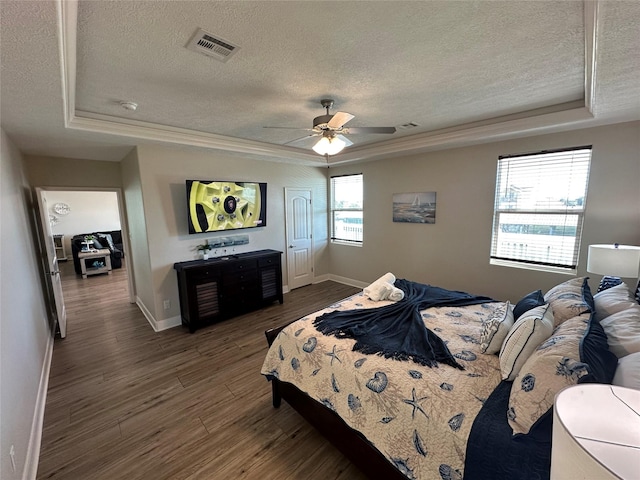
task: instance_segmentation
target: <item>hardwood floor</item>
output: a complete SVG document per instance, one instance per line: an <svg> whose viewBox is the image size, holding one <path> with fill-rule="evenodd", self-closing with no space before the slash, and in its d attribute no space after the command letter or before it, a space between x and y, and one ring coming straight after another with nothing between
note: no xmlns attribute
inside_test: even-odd
<svg viewBox="0 0 640 480"><path fill-rule="evenodd" d="M262 310L216 324L190 335L182 326L155 334L137 306L129 303L125 269L114 270L112 275L96 275L83 280L73 272L73 262L62 263L63 289L68 315L67 338L55 341L45 413L38 479L261 479L328 479L355 480L366 478L285 402L277 410L271 406L271 386L259 372L267 349L264 330L300 317L356 292L355 288L331 282L304 287L287 294L283 305L276 303Z"/></svg>

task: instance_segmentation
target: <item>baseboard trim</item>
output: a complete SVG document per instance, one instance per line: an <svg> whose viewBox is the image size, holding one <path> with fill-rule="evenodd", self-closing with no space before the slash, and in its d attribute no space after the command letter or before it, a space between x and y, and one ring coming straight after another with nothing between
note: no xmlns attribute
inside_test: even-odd
<svg viewBox="0 0 640 480"><path fill-rule="evenodd" d="M144 304L140 298L136 296L136 300L135 302L155 332L158 332L179 326L182 324L181 317L179 316L172 317L158 321L154 317Z"/></svg>
<svg viewBox="0 0 640 480"><path fill-rule="evenodd" d="M323 274L325 275L315 276L312 283L315 284L321 283L326 281L330 280L329 275L327 274Z"/></svg>
<svg viewBox="0 0 640 480"><path fill-rule="evenodd" d="M172 328L182 325L182 321L181 316L176 316L161 320L156 322L156 331L158 332Z"/></svg>
<svg viewBox="0 0 640 480"><path fill-rule="evenodd" d="M48 341L46 345L38 391L34 412L24 468L22 478L24 480L36 480L41 445L43 425L50 372L51 368L54 340L53 334L48 337Z"/></svg>
<svg viewBox="0 0 640 480"><path fill-rule="evenodd" d="M369 283L363 282L345 277L329 274L329 279L333 281L358 288L364 288L369 285Z"/></svg>
<svg viewBox="0 0 640 480"><path fill-rule="evenodd" d="M318 281L314 281L314 283L319 283L323 281L334 281L340 283L358 288L364 288L369 285L369 283L363 282L353 279L336 275L331 274L327 274L320 277L317 277Z"/></svg>

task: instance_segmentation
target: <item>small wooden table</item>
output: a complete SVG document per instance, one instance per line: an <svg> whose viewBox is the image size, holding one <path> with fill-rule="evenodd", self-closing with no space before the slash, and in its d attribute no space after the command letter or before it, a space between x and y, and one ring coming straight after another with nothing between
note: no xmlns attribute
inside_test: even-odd
<svg viewBox="0 0 640 480"><path fill-rule="evenodd" d="M88 275L93 275L103 273L111 274L112 270L110 255L110 249L97 249L99 250L81 251L77 254L80 261L82 276L85 280ZM91 266L87 269L86 261L93 259L94 262L102 260L103 267L95 267Z"/></svg>

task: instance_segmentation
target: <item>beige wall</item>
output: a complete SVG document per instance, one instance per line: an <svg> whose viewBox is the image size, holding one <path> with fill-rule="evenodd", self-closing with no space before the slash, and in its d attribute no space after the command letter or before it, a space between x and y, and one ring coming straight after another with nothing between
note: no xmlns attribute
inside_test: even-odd
<svg viewBox="0 0 640 480"><path fill-rule="evenodd" d="M33 156L26 156L25 160L27 168L29 182L33 186L83 187L122 187L122 180L119 162L97 161L90 161L79 159L73 159Z"/></svg>
<svg viewBox="0 0 640 480"><path fill-rule="evenodd" d="M0 478L5 479L35 478L35 469L39 447L37 433L31 438L32 423L36 431L42 426L38 423L44 410L48 369L52 344L52 336L44 301L43 276L40 272L36 235L32 218L31 192L26 181L22 157L4 131L0 130L1 142L0 202L1 206L0 225L1 241L0 258L0 377L2 382L0 392L0 416L2 425L0 439L2 454L0 458ZM16 471L12 471L9 453L12 444L15 449ZM32 452L36 457L26 458L30 441L34 443Z"/></svg>
<svg viewBox="0 0 640 480"><path fill-rule="evenodd" d="M499 155L592 144L593 149L582 246L580 251L578 275L585 276L587 245L595 243L618 243L640 245L640 121L609 126L454 149L396 159L332 168L329 174L364 173L364 244L362 248L334 244L330 246L330 274L368 283L390 270L399 277L514 301L530 291L540 288L544 290L571 277L564 275L489 265L489 258L497 161ZM392 223L392 195L397 192L437 191L437 217L435 225Z"/></svg>
<svg viewBox="0 0 640 480"><path fill-rule="evenodd" d="M137 152L134 148L122 161L122 179L128 228L131 253L128 257L129 261L129 273L133 276L135 288L136 300L145 313L154 316L154 311L146 311L149 305L154 306L154 298L151 274L151 267L142 188L141 184Z"/></svg>
<svg viewBox="0 0 640 480"><path fill-rule="evenodd" d="M179 316L179 303L176 274L172 264L197 258L195 247L217 234L188 234L185 179L267 182L267 226L263 228L246 229L236 232L249 235L250 243L237 248L237 253L262 249L273 249L285 252L286 245L284 224L285 218L284 187L307 187L312 190L314 215L315 276L328 273L326 249L327 239L326 204L326 169L271 162L255 161L225 154L152 146L138 146L138 157L142 194L144 202L144 216L147 230L154 302L145 305L158 321ZM163 300L170 300L171 308L164 311ZM283 254L283 273L286 279L286 262Z"/></svg>

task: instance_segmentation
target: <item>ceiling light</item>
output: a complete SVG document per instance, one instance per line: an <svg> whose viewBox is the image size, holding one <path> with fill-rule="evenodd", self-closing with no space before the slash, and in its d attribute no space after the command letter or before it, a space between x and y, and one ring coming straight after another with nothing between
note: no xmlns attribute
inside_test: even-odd
<svg viewBox="0 0 640 480"><path fill-rule="evenodd" d="M315 152L321 155L334 155L338 153L343 150L346 144L343 140L334 136L324 136L312 147Z"/></svg>

